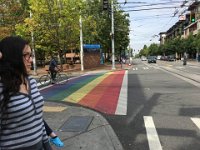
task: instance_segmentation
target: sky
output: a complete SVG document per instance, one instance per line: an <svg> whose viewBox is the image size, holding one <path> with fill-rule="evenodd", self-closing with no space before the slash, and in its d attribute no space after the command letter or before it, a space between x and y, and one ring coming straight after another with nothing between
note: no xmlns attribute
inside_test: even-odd
<svg viewBox="0 0 200 150"><path fill-rule="evenodd" d="M122 10L126 11L126 13L129 13L130 17L129 16L130 24L130 47L134 50L136 54L142 49L144 45L148 46L153 43L159 43L159 33L161 32L165 32L173 26L179 19L179 15L183 13L185 9L186 11L188 7L184 7L182 8L180 7L184 0L126 0L127 2L125 5L120 3L126 1L124 0L117 0L120 4ZM191 1L186 4L186 6L191 5ZM153 10L140 10L142 9L151 9ZM152 9L153 8L160 8L158 9ZM184 12L188 14L188 11ZM135 11L138 10L140 11Z"/></svg>

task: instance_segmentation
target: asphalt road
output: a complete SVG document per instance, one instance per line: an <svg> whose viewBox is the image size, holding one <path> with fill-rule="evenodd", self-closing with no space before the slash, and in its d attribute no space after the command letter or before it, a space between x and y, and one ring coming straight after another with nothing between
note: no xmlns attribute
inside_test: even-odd
<svg viewBox="0 0 200 150"><path fill-rule="evenodd" d="M187 80L183 80L182 76L172 74L162 69L163 67L167 68L169 67L180 70L182 75L187 73L186 77L189 75L200 74L200 68L192 65L182 66L181 63L167 62L159 62L156 64L147 64L146 62L136 61L133 66L133 68L128 71L128 100L127 115L104 115L112 126L119 138L125 150L199 150L200 146L200 131L199 127L200 117L200 97L199 82L194 83Z"/></svg>
<svg viewBox="0 0 200 150"><path fill-rule="evenodd" d="M70 79L66 84L50 86L40 91L47 101L61 101L65 103L75 103L75 105L84 106L102 113L102 114L108 121L114 130L123 146L124 150L199 150L200 144L200 94L199 90L200 86L200 66L191 64L183 66L181 62L167 62L159 61L155 64L149 64L145 61L135 60L133 64L132 68L128 70L105 71L96 73L88 74L78 77Z"/></svg>

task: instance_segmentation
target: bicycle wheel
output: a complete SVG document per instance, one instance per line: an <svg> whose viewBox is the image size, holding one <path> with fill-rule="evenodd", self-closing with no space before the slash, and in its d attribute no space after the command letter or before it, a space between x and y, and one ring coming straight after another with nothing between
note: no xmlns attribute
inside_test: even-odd
<svg viewBox="0 0 200 150"><path fill-rule="evenodd" d="M64 84L68 82L68 76L65 74L57 74L56 80L56 84Z"/></svg>
<svg viewBox="0 0 200 150"><path fill-rule="evenodd" d="M39 83L43 86L49 85L51 83L51 79L49 75L44 75L39 78Z"/></svg>

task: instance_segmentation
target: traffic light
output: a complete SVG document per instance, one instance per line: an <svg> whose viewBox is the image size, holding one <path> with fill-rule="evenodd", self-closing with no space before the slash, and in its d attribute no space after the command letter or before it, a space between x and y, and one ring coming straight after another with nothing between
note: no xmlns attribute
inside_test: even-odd
<svg viewBox="0 0 200 150"><path fill-rule="evenodd" d="M194 23L196 21L195 16L195 14L191 14L190 19L191 23Z"/></svg>
<svg viewBox="0 0 200 150"><path fill-rule="evenodd" d="M108 3L109 5L108 0L103 0L103 10L108 10L109 7Z"/></svg>
<svg viewBox="0 0 200 150"><path fill-rule="evenodd" d="M195 18L191 18L191 21L192 23L195 22Z"/></svg>

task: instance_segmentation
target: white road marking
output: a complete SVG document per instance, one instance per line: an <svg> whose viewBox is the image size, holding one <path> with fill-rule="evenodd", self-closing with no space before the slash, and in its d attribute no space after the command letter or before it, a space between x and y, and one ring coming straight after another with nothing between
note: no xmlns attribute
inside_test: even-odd
<svg viewBox="0 0 200 150"><path fill-rule="evenodd" d="M138 68L133 68L133 70L138 70Z"/></svg>
<svg viewBox="0 0 200 150"><path fill-rule="evenodd" d="M148 142L149 144L149 149L152 150L162 150L162 147L157 133L153 120L154 119L150 116L144 116L144 122L146 130Z"/></svg>
<svg viewBox="0 0 200 150"><path fill-rule="evenodd" d="M200 129L200 118L191 118L191 119L196 126Z"/></svg>
<svg viewBox="0 0 200 150"><path fill-rule="evenodd" d="M117 115L126 115L127 113L127 94L128 90L127 92L128 86L128 71L126 70L123 80L119 96L117 106L115 113Z"/></svg>

